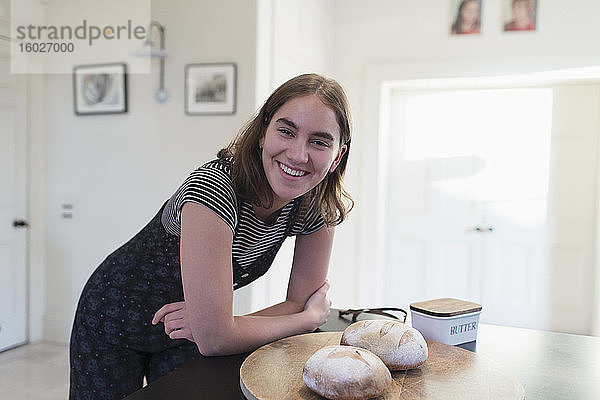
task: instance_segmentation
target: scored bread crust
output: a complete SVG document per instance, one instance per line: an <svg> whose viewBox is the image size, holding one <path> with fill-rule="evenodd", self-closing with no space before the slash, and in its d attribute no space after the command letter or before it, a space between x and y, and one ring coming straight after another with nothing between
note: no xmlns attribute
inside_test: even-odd
<svg viewBox="0 0 600 400"><path fill-rule="evenodd" d="M329 399L340 400L361 400L379 396L385 391L392 381L390 372L383 362L374 354L364 349L351 346L344 346L338 345L325 347L315 352L307 361L303 370L303 380L308 387L320 395Z"/></svg>
<svg viewBox="0 0 600 400"><path fill-rule="evenodd" d="M370 351L379 357L391 371L396 371L416 368L424 363L428 356L427 343L419 331L399 321L378 319L361 321L351 324L343 333L340 344L359 347Z"/></svg>

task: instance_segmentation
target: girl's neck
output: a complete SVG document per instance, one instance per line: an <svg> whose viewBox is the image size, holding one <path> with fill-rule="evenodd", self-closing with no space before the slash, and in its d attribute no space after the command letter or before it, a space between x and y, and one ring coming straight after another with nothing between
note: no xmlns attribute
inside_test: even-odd
<svg viewBox="0 0 600 400"><path fill-rule="evenodd" d="M257 206L253 204L252 206L255 216L260 220L266 223L266 224L270 224L274 222L277 218L281 210L287 203L283 204L278 204L275 200L274 203L268 208Z"/></svg>

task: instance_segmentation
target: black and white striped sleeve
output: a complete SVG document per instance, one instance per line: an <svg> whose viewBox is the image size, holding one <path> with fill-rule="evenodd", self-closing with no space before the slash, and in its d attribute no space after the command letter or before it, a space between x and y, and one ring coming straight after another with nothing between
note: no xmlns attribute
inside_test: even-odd
<svg viewBox="0 0 600 400"><path fill-rule="evenodd" d="M171 226L180 232L181 220L181 211L185 202L193 202L207 207L211 210L218 216L234 231L238 221L236 202L236 197L231 182L229 171L206 164L192 172L190 176L185 180L169 201L168 217Z"/></svg>
<svg viewBox="0 0 600 400"><path fill-rule="evenodd" d="M311 207L304 221L304 226L302 232L299 233L302 235L307 235L315 232L325 225L324 221L317 209Z"/></svg>
<svg viewBox="0 0 600 400"><path fill-rule="evenodd" d="M306 211L301 213L301 218L295 223L291 233L293 235L307 235L315 232L325 225L324 221L316 204L314 199L312 199Z"/></svg>

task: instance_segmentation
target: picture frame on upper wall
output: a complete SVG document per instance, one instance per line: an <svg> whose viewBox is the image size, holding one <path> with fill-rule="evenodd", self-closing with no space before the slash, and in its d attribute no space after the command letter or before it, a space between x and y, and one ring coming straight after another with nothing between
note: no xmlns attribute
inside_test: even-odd
<svg viewBox="0 0 600 400"><path fill-rule="evenodd" d="M235 114L236 110L237 72L237 65L234 63L195 63L185 65L185 113L189 115L230 115Z"/></svg>
<svg viewBox="0 0 600 400"><path fill-rule="evenodd" d="M104 64L82 65L73 67L73 76L74 112L78 116L89 115L125 113L128 111L127 94L127 67L125 63L108 63Z"/></svg>
<svg viewBox="0 0 600 400"><path fill-rule="evenodd" d="M477 35L481 33L481 20L483 0L451 0L450 9L450 33L453 35Z"/></svg>
<svg viewBox="0 0 600 400"><path fill-rule="evenodd" d="M538 0L504 0L503 8L504 20L505 22L503 28L505 32L512 32L535 31L536 29L537 12Z"/></svg>

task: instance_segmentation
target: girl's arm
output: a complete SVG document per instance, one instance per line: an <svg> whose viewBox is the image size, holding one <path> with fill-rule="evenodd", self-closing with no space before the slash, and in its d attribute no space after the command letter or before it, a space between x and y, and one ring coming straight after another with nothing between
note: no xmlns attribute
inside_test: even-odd
<svg viewBox="0 0 600 400"><path fill-rule="evenodd" d="M185 303L185 320L202 355L223 355L247 352L269 342L295 334L310 332L326 321L330 304L326 296L328 284L324 284L334 232L324 228L313 234L298 238L286 301L281 305L253 315L233 316L233 281L231 261L231 252L233 237L231 230L215 213L206 207L193 203L186 203L182 210L182 221L180 245L182 275ZM164 317L157 312L156 321ZM279 315L271 315L275 309Z"/></svg>
<svg viewBox="0 0 600 400"><path fill-rule="evenodd" d="M313 233L308 235L298 235L296 238L292 268L289 280L286 300L283 302L249 315L253 315L274 316L288 314L302 311L311 295L328 281L326 278L333 240L334 234L334 228L325 226Z"/></svg>

